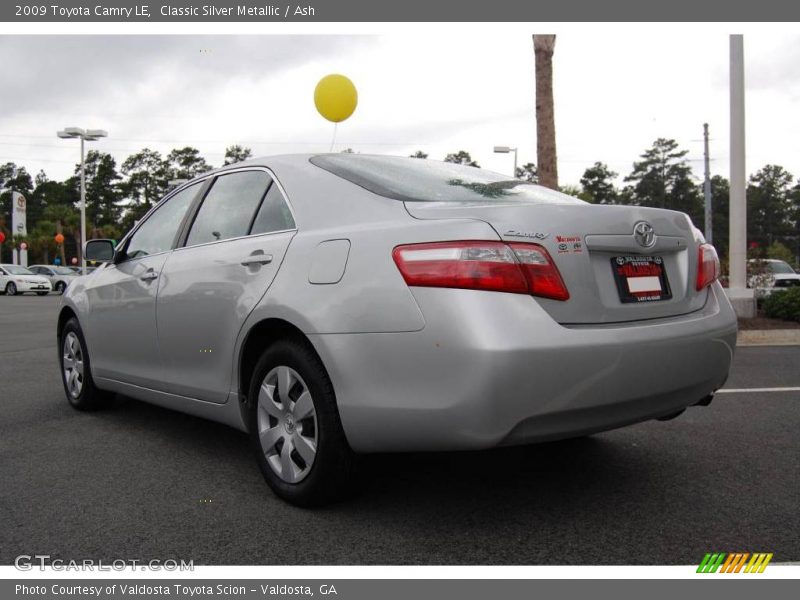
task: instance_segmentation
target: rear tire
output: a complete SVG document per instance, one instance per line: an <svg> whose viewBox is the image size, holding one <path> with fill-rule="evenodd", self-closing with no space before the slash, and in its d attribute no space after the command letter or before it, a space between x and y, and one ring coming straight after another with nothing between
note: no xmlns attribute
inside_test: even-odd
<svg viewBox="0 0 800 600"><path fill-rule="evenodd" d="M95 385L91 375L90 360L85 340L80 326L76 318L72 317L65 324L59 334L59 361L61 368L62 381L67 399L72 406L78 410L87 411L97 410L106 407L112 400L114 394L98 389Z"/></svg>
<svg viewBox="0 0 800 600"><path fill-rule="evenodd" d="M17 289L16 285L12 282L9 282L6 287L6 295L9 296L13 296L17 294Z"/></svg>
<svg viewBox="0 0 800 600"><path fill-rule="evenodd" d="M318 506L339 500L351 491L356 469L356 457L348 445L341 423L332 384L319 358L308 344L298 340L285 340L277 343L265 350L255 367L249 391L248 422L252 447L259 467L267 483L276 495L292 504L305 507Z"/></svg>

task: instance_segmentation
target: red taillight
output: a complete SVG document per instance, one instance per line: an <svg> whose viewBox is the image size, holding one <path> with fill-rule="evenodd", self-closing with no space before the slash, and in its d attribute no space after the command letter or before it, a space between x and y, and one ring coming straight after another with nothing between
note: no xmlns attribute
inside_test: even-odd
<svg viewBox="0 0 800 600"><path fill-rule="evenodd" d="M715 248L710 244L701 244L698 249L698 264L696 284L696 290L700 291L718 279L720 272L720 262Z"/></svg>
<svg viewBox="0 0 800 600"><path fill-rule="evenodd" d="M408 286L457 288L527 294L567 301L569 294L557 269L546 249L538 244L508 243L486 241L456 241L418 244L399 246L394 249L393 258Z"/></svg>

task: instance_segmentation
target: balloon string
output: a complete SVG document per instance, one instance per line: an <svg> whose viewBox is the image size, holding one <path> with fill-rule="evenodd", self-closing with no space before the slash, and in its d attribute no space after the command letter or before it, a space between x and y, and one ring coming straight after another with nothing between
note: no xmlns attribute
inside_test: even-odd
<svg viewBox="0 0 800 600"><path fill-rule="evenodd" d="M334 123L334 127L332 140L329 152L333 152L334 147L336 139L338 123Z"/></svg>

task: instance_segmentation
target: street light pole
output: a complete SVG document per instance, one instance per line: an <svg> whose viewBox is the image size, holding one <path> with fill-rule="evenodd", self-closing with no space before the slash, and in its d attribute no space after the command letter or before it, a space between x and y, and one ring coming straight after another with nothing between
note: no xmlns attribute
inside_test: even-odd
<svg viewBox="0 0 800 600"><path fill-rule="evenodd" d="M87 275L85 254L84 249L87 237L86 236L86 205L85 182L85 160L84 147L85 141L82 135L80 139L81 155L81 177L80 184L81 206L81 246L80 250L81 256L81 275Z"/></svg>
<svg viewBox="0 0 800 600"><path fill-rule="evenodd" d="M74 127L69 127L57 132L58 137L64 139L79 138L81 145L80 149L81 157L81 176L80 181L81 213L81 233L80 248L82 275L86 275L86 261L84 253L86 238L86 201L85 178L85 141L95 141L100 138L109 136L107 131L98 129L85 129Z"/></svg>
<svg viewBox="0 0 800 600"><path fill-rule="evenodd" d="M514 168L512 178L517 179L518 157L518 148L514 147L502 146L494 146L494 153L508 153L513 152L514 156Z"/></svg>

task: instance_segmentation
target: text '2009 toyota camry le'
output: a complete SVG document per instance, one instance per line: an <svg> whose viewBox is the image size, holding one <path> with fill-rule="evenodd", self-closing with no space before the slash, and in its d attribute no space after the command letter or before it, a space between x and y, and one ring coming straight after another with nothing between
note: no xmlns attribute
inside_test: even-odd
<svg viewBox="0 0 800 600"><path fill-rule="evenodd" d="M269 157L230 166L188 182L161 200L116 246L109 240L89 240L85 255L105 265L67 287L58 321L59 360L67 399L78 409L98 409L116 392L249 431L259 468L275 493L294 504L309 505L333 500L347 490L359 453L479 449L581 436L647 420L672 418L691 405L706 404L726 380L735 348L736 317L719 283L718 255L683 213L637 206L597 206L535 185L472 167L410 158L331 154Z"/></svg>

